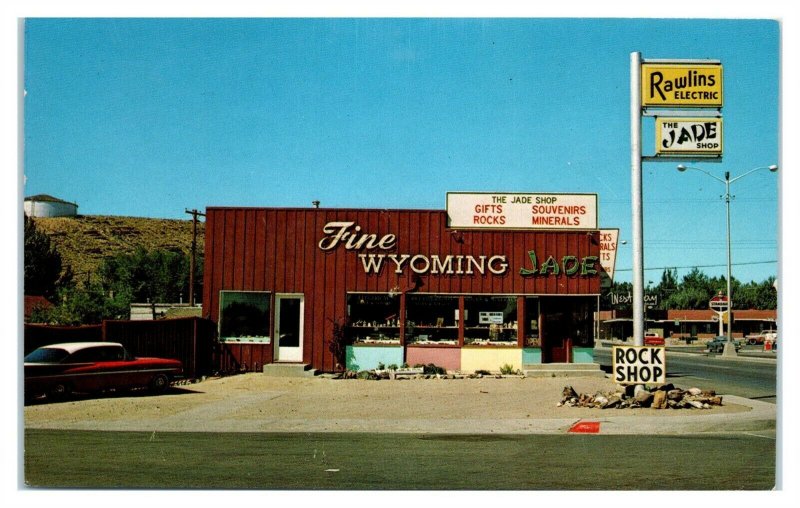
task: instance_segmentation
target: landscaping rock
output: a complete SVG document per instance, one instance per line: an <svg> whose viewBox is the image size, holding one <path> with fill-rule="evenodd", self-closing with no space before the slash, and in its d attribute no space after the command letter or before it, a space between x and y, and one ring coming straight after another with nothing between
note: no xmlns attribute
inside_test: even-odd
<svg viewBox="0 0 800 508"><path fill-rule="evenodd" d="M662 409L666 408L667 396L667 392L665 391L659 390L653 393L653 399L651 403L651 407L657 409Z"/></svg>
<svg viewBox="0 0 800 508"><path fill-rule="evenodd" d="M650 407L655 394L647 391L643 390L634 395L634 400L642 407Z"/></svg>
<svg viewBox="0 0 800 508"><path fill-rule="evenodd" d="M607 393L596 393L595 395L579 394L570 386L566 386L562 391L562 398L557 407L591 407L605 409L615 408L620 409L648 408L659 409L671 408L676 409L708 409L715 405L722 406L722 397L714 395L714 392L697 388L686 390L677 389L671 384L649 390L642 390L635 393L626 387L623 391Z"/></svg>

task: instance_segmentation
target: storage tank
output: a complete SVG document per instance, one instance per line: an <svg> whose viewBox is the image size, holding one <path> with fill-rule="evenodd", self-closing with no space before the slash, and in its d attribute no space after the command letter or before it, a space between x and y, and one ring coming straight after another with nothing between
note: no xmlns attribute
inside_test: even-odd
<svg viewBox="0 0 800 508"><path fill-rule="evenodd" d="M51 196L42 194L24 198L24 213L29 217L73 217L77 215L78 204L69 202Z"/></svg>

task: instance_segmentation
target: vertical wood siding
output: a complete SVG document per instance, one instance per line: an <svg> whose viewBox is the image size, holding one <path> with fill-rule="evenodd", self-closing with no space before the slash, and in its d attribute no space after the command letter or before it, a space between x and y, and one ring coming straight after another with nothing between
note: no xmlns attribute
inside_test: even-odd
<svg viewBox="0 0 800 508"><path fill-rule="evenodd" d="M528 251L535 250L540 265L551 255L560 263L563 256L599 256L598 232L481 231L453 230L446 227L447 217L445 211L333 209L209 208L206 212L206 269L204 275L203 315L218 323L220 290L267 291L273 294L272 314L274 314L274 293L303 293L305 305L305 321L304 362L326 371L334 370L334 360L328 349L328 340L332 335L334 322L346 318L346 292L387 292L396 287L405 290L415 287L415 280L421 281L418 293L486 294L587 295L600 293L598 276L566 276L563 272L556 276L520 276L520 268L530 266ZM348 251L341 245L331 251L322 251L318 246L324 225L332 221L353 221L362 228L361 233L379 235L393 234L397 237L396 247L387 253L431 256L464 255L480 256L505 255L509 266L505 274L498 276L488 271L482 275L415 274L406 263L402 274L395 274L395 264L387 259L379 274L365 273L358 254L372 251ZM273 344L224 344L225 353L248 370L256 370L273 359Z"/></svg>

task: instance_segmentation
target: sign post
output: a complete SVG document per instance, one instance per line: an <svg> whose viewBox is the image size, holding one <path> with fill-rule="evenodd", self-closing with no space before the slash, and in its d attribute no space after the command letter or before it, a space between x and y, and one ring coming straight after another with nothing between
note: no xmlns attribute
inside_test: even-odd
<svg viewBox="0 0 800 508"><path fill-rule="evenodd" d="M727 312L729 320L729 300L727 296L720 294L711 299L709 302L709 307L717 313L719 325L719 335L723 337L723 322L726 321L725 316ZM727 324L729 332L730 330L730 320ZM728 342L730 342L730 333L728 333Z"/></svg>
<svg viewBox="0 0 800 508"><path fill-rule="evenodd" d="M722 154L721 124L712 119L718 115L723 103L723 70L720 60L666 60L642 59L640 52L631 52L630 57L630 90L631 182L633 297L633 336L635 346L643 346L644 322L643 215L642 198L642 160L657 161L667 161L676 158L712 157L718 161ZM680 118L667 118L668 122L662 122L657 143L667 149L676 148L668 153L658 153L653 156L643 156L641 148L642 116L656 117L660 116ZM685 111L671 111L666 108L684 108L692 110L692 119L683 119ZM653 113L648 108L662 113Z"/></svg>

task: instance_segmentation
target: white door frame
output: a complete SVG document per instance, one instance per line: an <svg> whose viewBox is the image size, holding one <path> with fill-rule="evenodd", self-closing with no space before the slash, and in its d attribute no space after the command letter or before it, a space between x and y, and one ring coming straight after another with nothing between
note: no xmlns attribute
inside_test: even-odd
<svg viewBox="0 0 800 508"><path fill-rule="evenodd" d="M275 307L274 316L275 322L274 333L275 337L274 358L275 362L303 362L304 330L304 293L275 293ZM298 346L294 347L281 347L280 340L280 331L281 325L280 320L281 300L299 299L300 303L298 321Z"/></svg>

